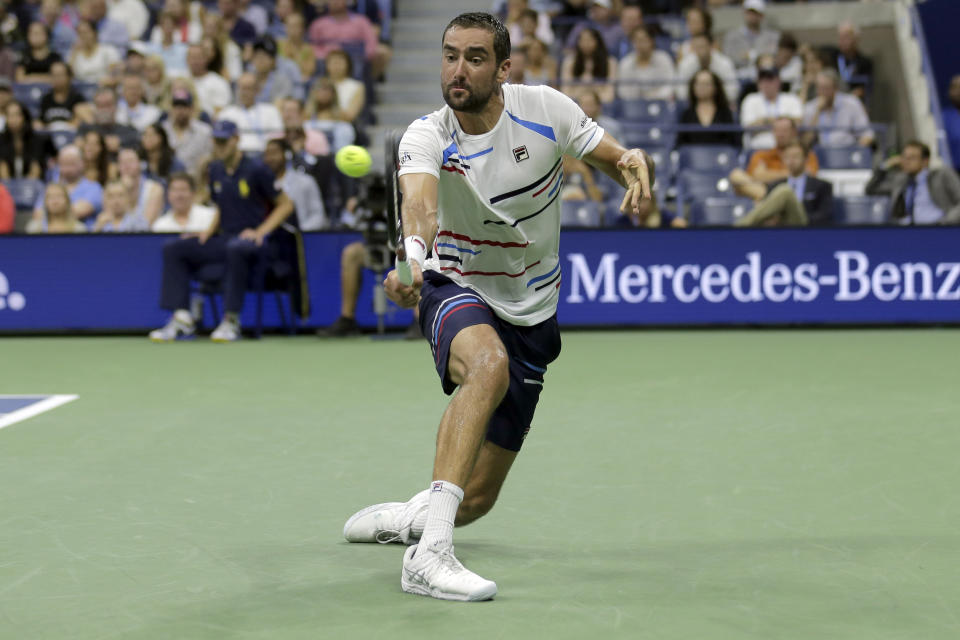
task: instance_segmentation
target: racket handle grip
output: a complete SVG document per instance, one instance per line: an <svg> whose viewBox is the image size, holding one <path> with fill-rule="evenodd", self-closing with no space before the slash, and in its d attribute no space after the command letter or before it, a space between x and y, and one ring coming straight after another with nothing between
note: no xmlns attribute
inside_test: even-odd
<svg viewBox="0 0 960 640"><path fill-rule="evenodd" d="M396 263L396 268L399 281L403 284L409 286L413 284L413 276L409 261L397 258Z"/></svg>

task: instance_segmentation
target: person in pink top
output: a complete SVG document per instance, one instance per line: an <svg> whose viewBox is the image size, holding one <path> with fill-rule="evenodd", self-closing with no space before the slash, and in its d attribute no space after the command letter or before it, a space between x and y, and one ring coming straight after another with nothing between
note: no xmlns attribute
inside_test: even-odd
<svg viewBox="0 0 960 640"><path fill-rule="evenodd" d="M365 58L371 66L374 78L380 78L392 54L390 47L384 43L379 42L378 30L366 16L350 12L347 8L347 0L328 0L328 14L313 21L309 29L309 40L313 46L317 58L324 59L330 50L342 47L343 43L359 41L364 43Z"/></svg>

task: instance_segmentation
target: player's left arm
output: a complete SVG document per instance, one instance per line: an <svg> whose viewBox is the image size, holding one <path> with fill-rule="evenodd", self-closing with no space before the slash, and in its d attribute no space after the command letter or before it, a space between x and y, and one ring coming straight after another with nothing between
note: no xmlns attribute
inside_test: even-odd
<svg viewBox="0 0 960 640"><path fill-rule="evenodd" d="M620 207L621 212L639 214L641 199L651 199L655 176L655 164L652 158L640 148L626 149L618 141L605 132L603 137L594 149L582 157L586 162L611 177L627 190Z"/></svg>

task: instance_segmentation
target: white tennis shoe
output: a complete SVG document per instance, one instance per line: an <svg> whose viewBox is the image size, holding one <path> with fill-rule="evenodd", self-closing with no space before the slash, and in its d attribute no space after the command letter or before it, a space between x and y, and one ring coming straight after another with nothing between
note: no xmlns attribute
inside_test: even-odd
<svg viewBox="0 0 960 640"><path fill-rule="evenodd" d="M241 336L240 324L236 321L224 318L212 333L210 337L213 342L220 343L227 343L239 340Z"/></svg>
<svg viewBox="0 0 960 640"><path fill-rule="evenodd" d="M401 585L404 592L446 600L465 601L480 601L493 599L497 592L496 583L485 579L464 567L454 554L454 547L451 545L439 551L414 545L408 548L404 555L401 579Z"/></svg>
<svg viewBox="0 0 960 640"><path fill-rule="evenodd" d="M415 544L420 535L412 533L412 526L416 517L429 506L429 489L416 494L407 502L392 502L373 505L359 511L349 518L345 524L343 534L347 542L366 543L377 542L383 544L395 542L406 544Z"/></svg>

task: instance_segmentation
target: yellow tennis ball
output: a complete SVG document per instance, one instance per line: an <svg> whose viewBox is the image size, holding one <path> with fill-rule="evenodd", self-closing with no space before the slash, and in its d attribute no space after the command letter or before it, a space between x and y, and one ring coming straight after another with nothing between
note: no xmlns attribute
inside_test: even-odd
<svg viewBox="0 0 960 640"><path fill-rule="evenodd" d="M350 177L357 178L361 177L367 174L371 168L372 162L371 156L365 148L355 145L349 145L341 148L335 155L335 165L341 172Z"/></svg>

